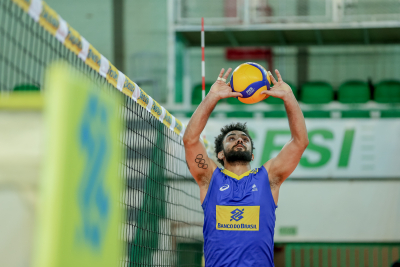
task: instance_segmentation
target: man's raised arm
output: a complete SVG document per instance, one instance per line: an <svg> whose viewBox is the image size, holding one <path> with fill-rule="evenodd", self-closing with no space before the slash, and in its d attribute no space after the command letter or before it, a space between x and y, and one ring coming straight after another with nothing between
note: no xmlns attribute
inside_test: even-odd
<svg viewBox="0 0 400 267"><path fill-rule="evenodd" d="M232 92L232 89L222 80L218 79L212 86L208 94L198 107L192 116L187 126L183 139L184 147L185 147L186 159L189 169L194 178L200 187L206 186L208 189L208 184L213 172L217 166L208 156L205 148L200 139L201 132L203 131L210 115L219 100L224 98L242 96L240 93ZM230 67L223 77L224 69L222 69L219 75L219 78L227 79L231 71ZM204 199L205 195L201 198Z"/></svg>
<svg viewBox="0 0 400 267"><path fill-rule="evenodd" d="M287 113L291 134L291 138L282 149L278 155L264 164L269 174L269 179L276 185L280 185L295 169L299 163L301 157L309 142L304 117L299 105L289 85L284 82L278 70L275 70L278 78L278 82L271 74L271 78L274 85L269 91L263 91L262 93L275 97L280 98L284 101L285 108Z"/></svg>

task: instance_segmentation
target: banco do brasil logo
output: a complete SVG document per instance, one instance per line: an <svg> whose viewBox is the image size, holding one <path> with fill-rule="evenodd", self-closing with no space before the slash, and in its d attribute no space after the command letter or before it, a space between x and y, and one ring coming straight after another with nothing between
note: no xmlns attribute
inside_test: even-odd
<svg viewBox="0 0 400 267"><path fill-rule="evenodd" d="M234 220L237 221L241 220L243 217L242 215L244 212L243 213L244 209L240 210L241 209L236 209L231 212L233 215L232 214L230 221Z"/></svg>

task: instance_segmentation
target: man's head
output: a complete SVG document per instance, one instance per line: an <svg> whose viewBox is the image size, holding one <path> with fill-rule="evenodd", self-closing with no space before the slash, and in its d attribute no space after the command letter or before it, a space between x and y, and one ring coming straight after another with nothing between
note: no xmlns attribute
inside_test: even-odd
<svg viewBox="0 0 400 267"><path fill-rule="evenodd" d="M216 137L215 142L215 150L218 160L218 162L224 165L224 159L228 162L232 163L235 162L241 162L246 163L250 162L253 158L253 148L254 150L253 142L249 134L245 123L237 123L224 126L221 130L221 134Z"/></svg>

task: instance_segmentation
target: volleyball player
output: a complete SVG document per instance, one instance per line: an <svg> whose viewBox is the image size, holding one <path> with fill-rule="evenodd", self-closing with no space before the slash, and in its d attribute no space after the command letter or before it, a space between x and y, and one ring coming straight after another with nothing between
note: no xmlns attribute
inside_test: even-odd
<svg viewBox="0 0 400 267"><path fill-rule="evenodd" d="M254 159L253 150L255 145L248 132L245 124L238 123L225 126L221 130L221 134L215 139L215 147L218 160L225 168L221 169L207 156L206 150L200 139L200 135L206 125L208 119L219 100L230 97L241 97L240 93L232 91L229 85L225 83L232 69L228 69L225 74L222 68L217 81L213 85L205 98L191 117L183 138L188 166L190 171L200 188L200 199L204 213L204 252L206 266L274 266L273 257L275 217L280 187L284 180L293 172L309 142L304 117L291 89L282 79L280 73L276 70L278 81L271 77L274 86L269 90L261 93L282 99L287 113L291 134L291 138L276 157L267 161L259 168L251 169L250 162Z"/></svg>

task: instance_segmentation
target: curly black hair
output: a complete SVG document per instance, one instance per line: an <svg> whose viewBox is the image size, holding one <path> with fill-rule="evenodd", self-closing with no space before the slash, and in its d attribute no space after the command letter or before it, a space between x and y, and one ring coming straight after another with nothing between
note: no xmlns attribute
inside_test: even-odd
<svg viewBox="0 0 400 267"><path fill-rule="evenodd" d="M215 139L215 143L214 141L215 147L215 152L217 156L219 152L223 150L223 141L225 137L229 132L237 130L240 131L244 132L249 138L251 143L252 150L254 150L255 149L252 138L250 136L247 128L246 123L232 123L221 128L221 134L219 134ZM218 162L224 166L224 164L223 160L222 160L217 157Z"/></svg>

